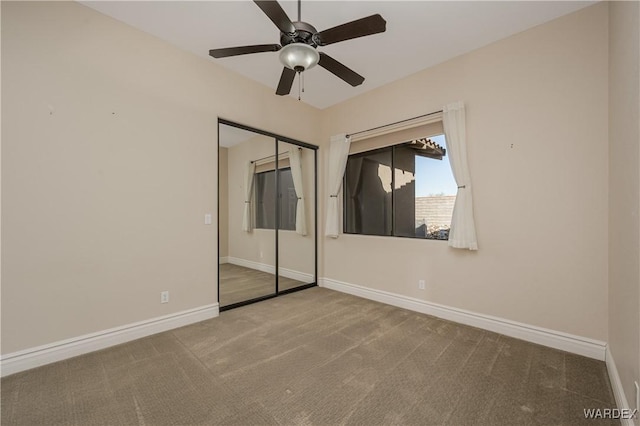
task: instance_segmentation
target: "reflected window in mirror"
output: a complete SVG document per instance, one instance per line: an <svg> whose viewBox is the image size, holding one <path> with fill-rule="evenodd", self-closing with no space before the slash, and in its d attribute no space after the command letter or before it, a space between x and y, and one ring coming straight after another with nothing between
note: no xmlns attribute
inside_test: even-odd
<svg viewBox="0 0 640 426"><path fill-rule="evenodd" d="M293 182L292 174L290 168L282 168L280 173L278 197L276 198L276 176L275 170L256 173L255 178L255 217L256 228L265 229L275 229L276 207L276 199L279 203L280 216L279 229L284 230L296 230L296 214L297 198Z"/></svg>

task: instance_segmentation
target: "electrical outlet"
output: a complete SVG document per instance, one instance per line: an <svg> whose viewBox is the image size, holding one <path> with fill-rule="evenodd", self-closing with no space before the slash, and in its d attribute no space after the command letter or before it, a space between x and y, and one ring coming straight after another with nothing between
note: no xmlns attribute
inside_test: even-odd
<svg viewBox="0 0 640 426"><path fill-rule="evenodd" d="M168 303L169 301L169 291L163 291L162 290L161 295L160 303Z"/></svg>
<svg viewBox="0 0 640 426"><path fill-rule="evenodd" d="M420 290L424 290L425 288L425 280L419 280L418 283L418 287Z"/></svg>

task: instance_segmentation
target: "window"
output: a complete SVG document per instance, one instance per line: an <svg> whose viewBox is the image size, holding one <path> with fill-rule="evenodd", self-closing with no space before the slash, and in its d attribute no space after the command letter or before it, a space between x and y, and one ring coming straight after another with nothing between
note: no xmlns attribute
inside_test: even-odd
<svg viewBox="0 0 640 426"><path fill-rule="evenodd" d="M268 171L257 173L255 177L256 223L256 228L269 229L275 229L276 207L276 199L275 195L276 181L276 175L275 170ZM290 168L280 169L280 189L278 193L278 197L280 212L280 219L278 228L285 230L296 230L296 216L297 198Z"/></svg>
<svg viewBox="0 0 640 426"><path fill-rule="evenodd" d="M435 137L415 139L408 142L349 155L344 180L344 233L389 236L448 240L450 225L457 189L446 154L446 142L443 134Z"/></svg>

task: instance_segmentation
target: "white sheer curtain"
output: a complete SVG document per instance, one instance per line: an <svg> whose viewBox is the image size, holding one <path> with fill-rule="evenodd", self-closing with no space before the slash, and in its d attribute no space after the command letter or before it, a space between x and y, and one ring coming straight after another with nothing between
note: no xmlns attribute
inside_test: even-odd
<svg viewBox="0 0 640 426"><path fill-rule="evenodd" d="M305 200L302 172L301 149L297 147L291 146L289 153L289 159L292 178L297 199L296 216L296 233L297 233L303 236L307 235L306 223Z"/></svg>
<svg viewBox="0 0 640 426"><path fill-rule="evenodd" d="M328 168L328 185L329 194L327 206L327 215L325 229L325 235L335 238L338 238L340 231L340 215L338 199L338 195L340 191L347 161L351 140L344 133L331 137Z"/></svg>
<svg viewBox="0 0 640 426"><path fill-rule="evenodd" d="M251 162L247 162L244 179L244 210L242 228L243 231L250 232L252 231L252 225L251 204L253 189L255 170L255 163L250 161Z"/></svg>
<svg viewBox="0 0 640 426"><path fill-rule="evenodd" d="M448 156L454 177L458 186L457 195L454 207L449 238L449 246L456 248L462 248L472 250L478 250L473 211L472 189L467 160L466 145L465 110L463 101L447 104L443 109L443 124L448 150Z"/></svg>

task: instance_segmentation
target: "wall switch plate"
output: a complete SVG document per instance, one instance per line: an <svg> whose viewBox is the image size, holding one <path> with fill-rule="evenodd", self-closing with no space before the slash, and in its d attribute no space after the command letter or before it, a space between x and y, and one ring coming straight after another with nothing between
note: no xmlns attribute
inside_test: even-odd
<svg viewBox="0 0 640 426"><path fill-rule="evenodd" d="M205 216L204 221L205 225L211 225L212 223L212 215L210 214L205 214Z"/></svg>
<svg viewBox="0 0 640 426"><path fill-rule="evenodd" d="M161 294L161 298L160 303L168 303L169 301L169 291L162 291Z"/></svg>
<svg viewBox="0 0 640 426"><path fill-rule="evenodd" d="M418 283L418 288L422 290L426 289L425 288L425 280L419 280Z"/></svg>

